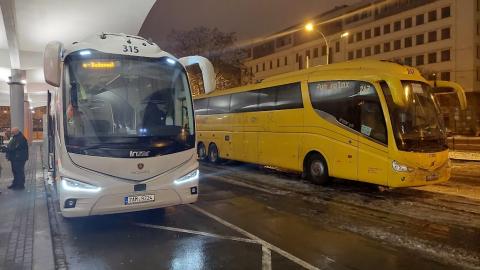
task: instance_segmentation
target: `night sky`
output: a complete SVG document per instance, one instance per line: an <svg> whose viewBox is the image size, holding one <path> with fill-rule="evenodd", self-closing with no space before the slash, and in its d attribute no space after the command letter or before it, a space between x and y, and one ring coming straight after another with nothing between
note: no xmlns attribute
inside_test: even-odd
<svg viewBox="0 0 480 270"><path fill-rule="evenodd" d="M172 29L183 30L188 30L197 26L216 27L225 32L236 32L240 43L272 34L297 23L305 21L314 16L340 5L356 3L360 0L157 0L145 21L140 32L140 36L150 37L162 47L166 36Z"/></svg>

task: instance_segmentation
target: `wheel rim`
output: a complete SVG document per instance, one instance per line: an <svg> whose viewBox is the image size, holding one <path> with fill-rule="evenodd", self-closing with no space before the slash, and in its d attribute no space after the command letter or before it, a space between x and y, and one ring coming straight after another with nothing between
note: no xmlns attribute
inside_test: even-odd
<svg viewBox="0 0 480 270"><path fill-rule="evenodd" d="M205 148L202 144L200 147L199 145L198 154L200 159L203 159L205 156L205 151L206 153Z"/></svg>
<svg viewBox="0 0 480 270"><path fill-rule="evenodd" d="M314 160L311 164L310 169L311 175L314 177L318 177L323 175L325 170L324 166L322 162L318 160Z"/></svg>
<svg viewBox="0 0 480 270"><path fill-rule="evenodd" d="M218 153L215 147L212 147L212 150L210 152L210 158L212 162L216 162L218 157Z"/></svg>

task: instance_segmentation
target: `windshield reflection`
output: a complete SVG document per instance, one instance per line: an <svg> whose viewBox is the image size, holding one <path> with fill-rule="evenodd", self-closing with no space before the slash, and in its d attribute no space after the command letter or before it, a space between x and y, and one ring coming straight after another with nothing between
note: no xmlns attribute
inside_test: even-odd
<svg viewBox="0 0 480 270"><path fill-rule="evenodd" d="M405 106L400 106L393 101L392 95L386 83L382 83L382 88L387 102L396 143L399 150L404 151L427 152L433 152L442 151L447 149L446 136L443 123L440 117L440 113L433 96L429 85L423 82L413 81L402 81L403 93L407 102Z"/></svg>

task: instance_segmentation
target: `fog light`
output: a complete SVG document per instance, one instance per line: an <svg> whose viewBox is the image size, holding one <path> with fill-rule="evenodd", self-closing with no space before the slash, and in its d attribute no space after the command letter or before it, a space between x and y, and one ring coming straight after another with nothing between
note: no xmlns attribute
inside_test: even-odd
<svg viewBox="0 0 480 270"><path fill-rule="evenodd" d="M191 187L190 190L191 190L191 194L193 195L198 194L198 190L197 187Z"/></svg>
<svg viewBox="0 0 480 270"><path fill-rule="evenodd" d="M77 199L68 199L65 201L64 208L75 208Z"/></svg>

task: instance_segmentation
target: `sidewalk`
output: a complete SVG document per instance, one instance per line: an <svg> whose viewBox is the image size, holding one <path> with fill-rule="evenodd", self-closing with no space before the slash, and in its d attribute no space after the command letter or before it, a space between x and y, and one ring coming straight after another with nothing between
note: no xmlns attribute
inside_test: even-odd
<svg viewBox="0 0 480 270"><path fill-rule="evenodd" d="M10 270L31 269L54 269L54 262L46 199L45 187L43 181L43 172L41 164L40 147L40 143L33 143L30 148L30 157L25 167L26 181L26 190L10 190L6 187L11 184L12 176L10 163L6 161L3 152L0 156L0 163L3 169L0 179L0 210L0 269Z"/></svg>

